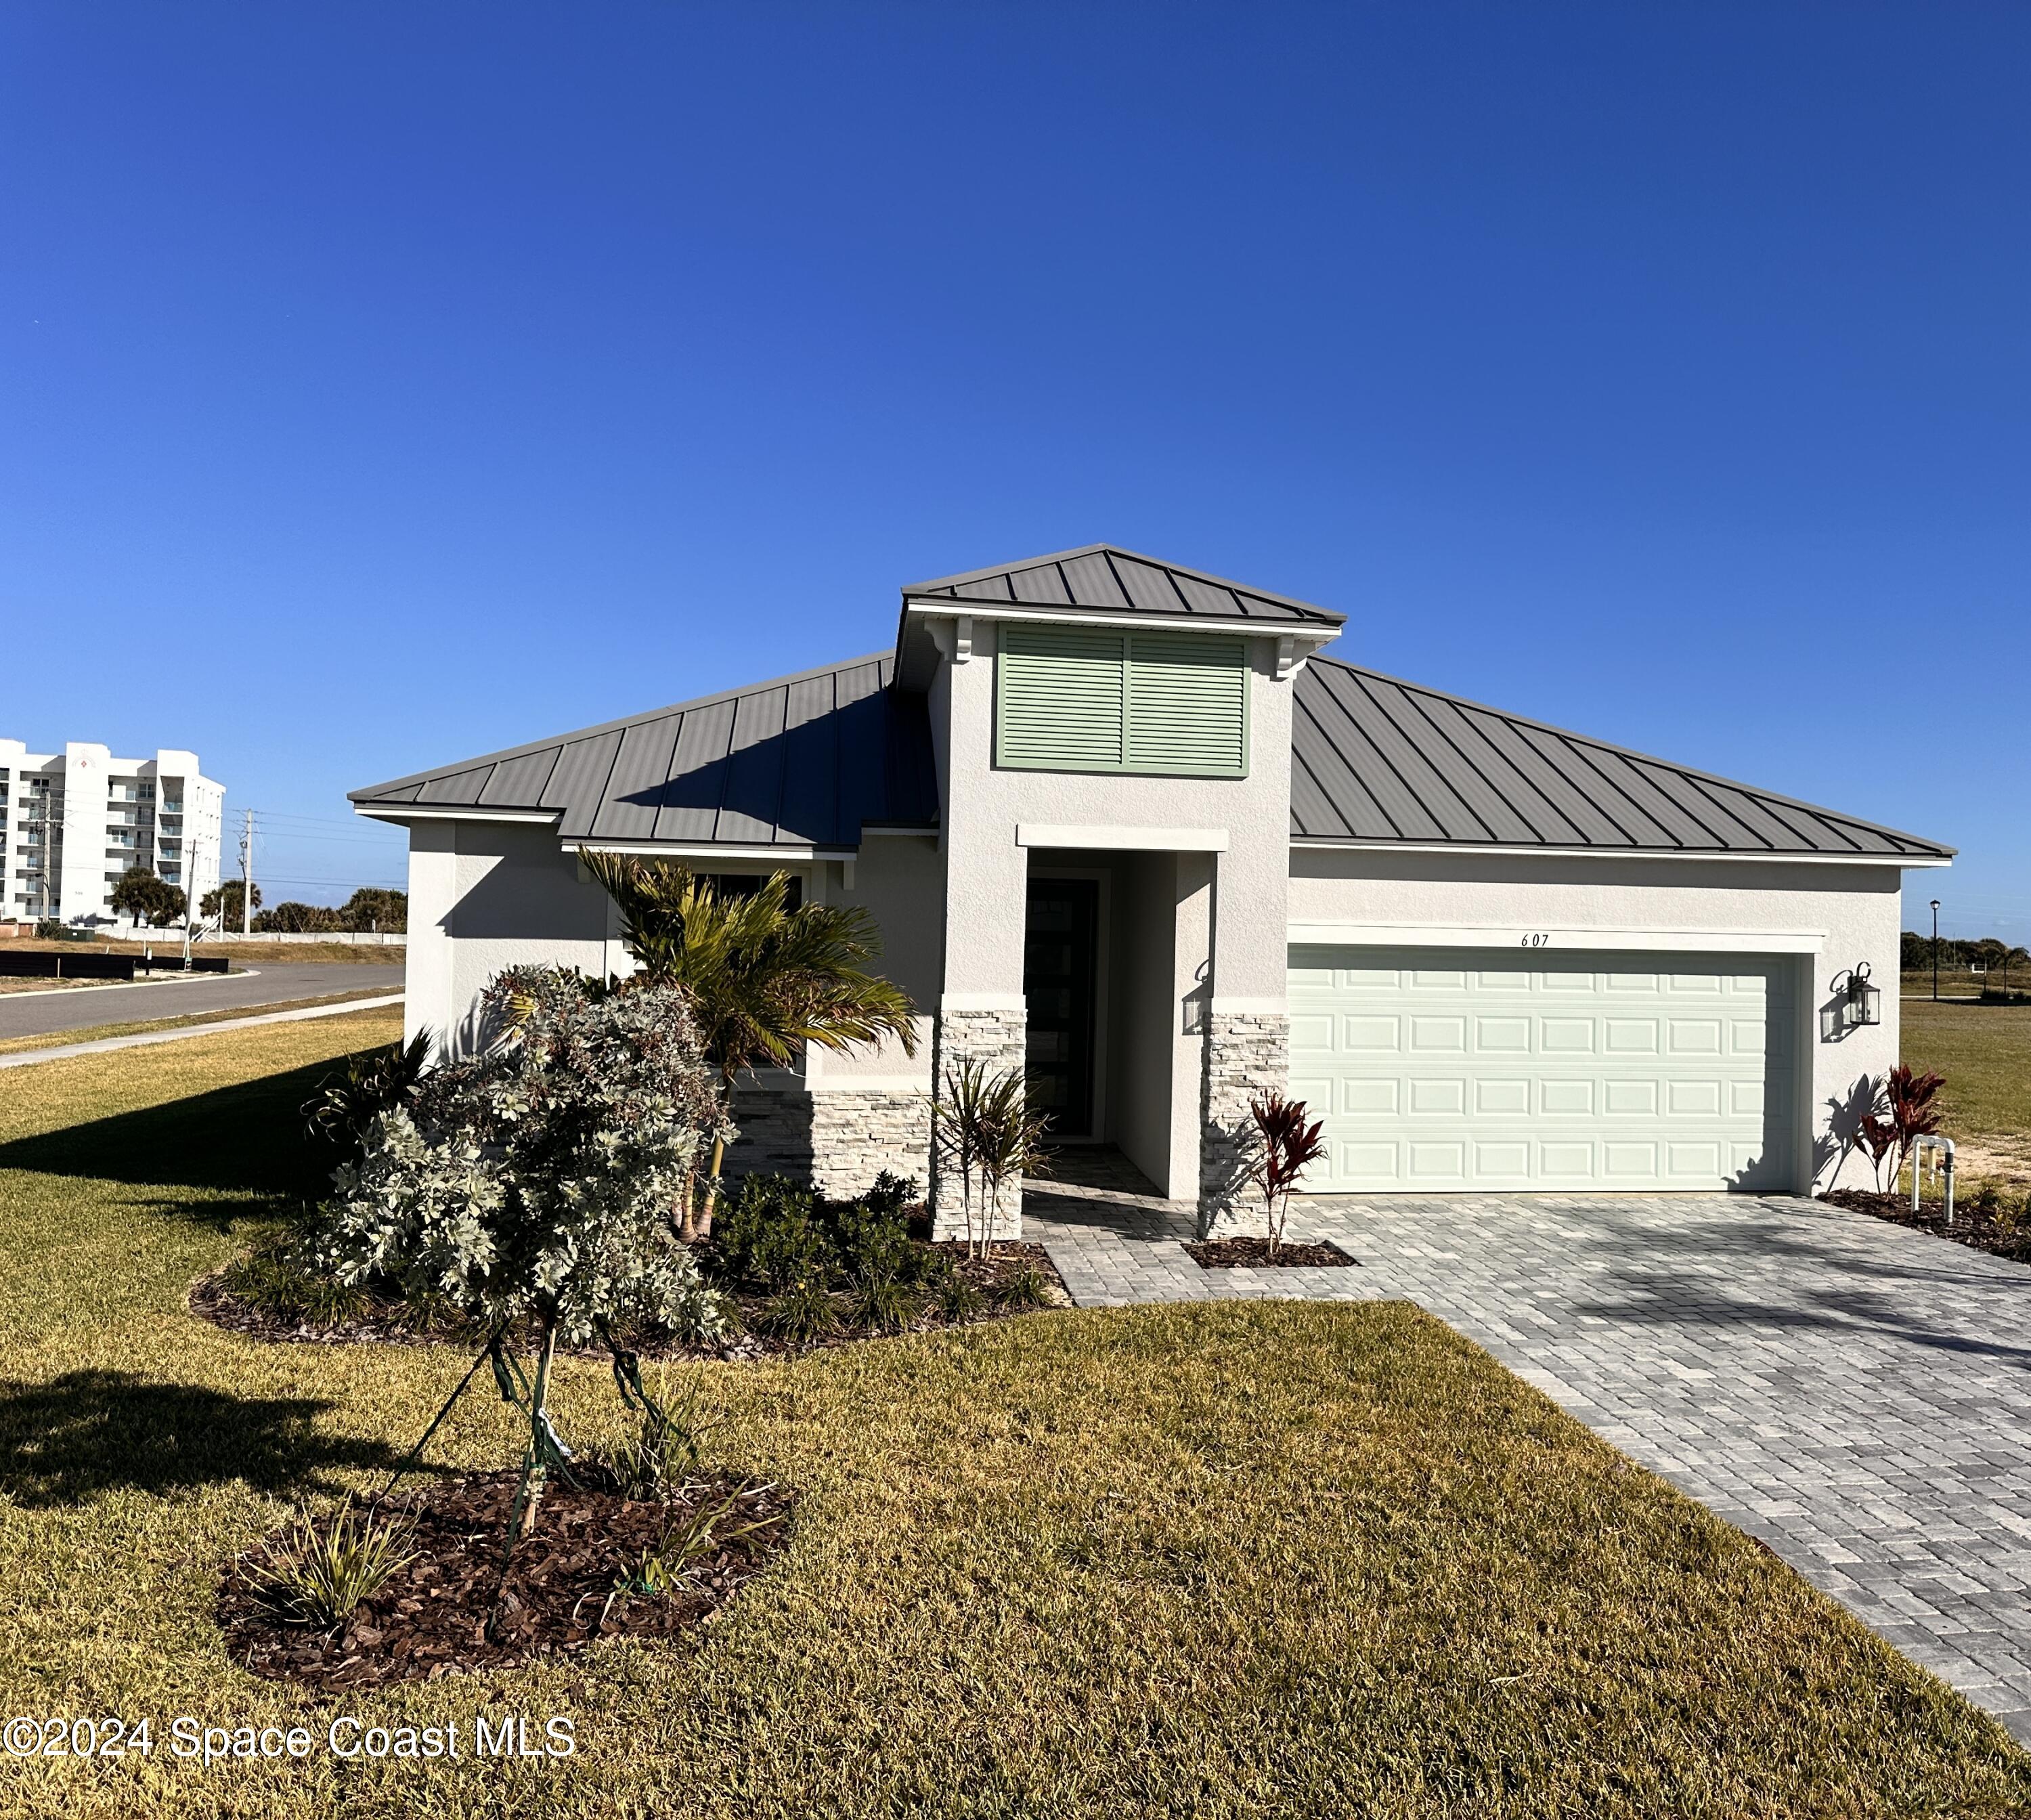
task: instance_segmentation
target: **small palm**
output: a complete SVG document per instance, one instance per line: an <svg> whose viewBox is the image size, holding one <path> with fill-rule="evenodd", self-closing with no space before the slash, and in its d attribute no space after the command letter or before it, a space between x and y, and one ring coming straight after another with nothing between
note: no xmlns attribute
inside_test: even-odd
<svg viewBox="0 0 2031 1820"><path fill-rule="evenodd" d="M779 871L749 896L725 896L684 865L609 853L587 854L587 867L619 906L624 940L647 981L678 985L689 999L702 1046L728 1091L743 1069L788 1064L801 1046L813 1043L836 1052L893 1037L911 1057L917 1052L916 1011L907 993L866 968L881 950L873 920L861 909L815 904L789 904L789 877ZM711 1170L716 1182L724 1157L716 1147Z"/></svg>

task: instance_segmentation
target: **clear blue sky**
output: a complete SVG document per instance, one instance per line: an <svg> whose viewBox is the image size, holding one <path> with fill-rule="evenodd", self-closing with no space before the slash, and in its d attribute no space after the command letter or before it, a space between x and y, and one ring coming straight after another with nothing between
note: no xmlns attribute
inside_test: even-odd
<svg viewBox="0 0 2031 1820"><path fill-rule="evenodd" d="M1345 610L1351 659L1958 845L1952 872L1914 875L1951 932L2031 934L2025 645L2031 459L2031 10L2020 6L879 6L17 4L0 31L0 733L196 748L239 807L266 811L270 893L327 899L399 875L398 837L339 825L347 788L887 643L901 582L1091 540L1109 539Z"/></svg>

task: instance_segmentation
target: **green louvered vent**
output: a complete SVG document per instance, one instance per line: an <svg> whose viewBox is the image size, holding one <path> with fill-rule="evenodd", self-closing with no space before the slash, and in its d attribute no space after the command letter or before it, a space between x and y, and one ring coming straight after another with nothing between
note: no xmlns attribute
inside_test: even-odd
<svg viewBox="0 0 2031 1820"><path fill-rule="evenodd" d="M1137 771L1239 777L1247 771L1247 665L1243 640L1194 633L1131 633L1127 668L1128 725L1127 768Z"/></svg>
<svg viewBox="0 0 2031 1820"><path fill-rule="evenodd" d="M1008 768L1236 777L1247 774L1247 667L1245 643L1239 638L1190 633L1133 632L1068 626L1003 625L997 681L997 763Z"/></svg>

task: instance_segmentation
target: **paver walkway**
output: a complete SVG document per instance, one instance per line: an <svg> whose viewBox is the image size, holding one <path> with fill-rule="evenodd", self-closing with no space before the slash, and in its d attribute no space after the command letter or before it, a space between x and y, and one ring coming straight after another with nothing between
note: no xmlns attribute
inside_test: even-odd
<svg viewBox="0 0 2031 1820"><path fill-rule="evenodd" d="M1813 1201L1735 1196L1319 1199L1294 1212L1290 1236L1333 1240L1360 1260L1352 1270L1202 1272L1180 1248L1191 1222L1184 1207L1109 1186L1056 1185L1026 1196L1026 1235L1045 1242L1075 1300L1086 1305L1269 1296L1411 1299L1468 1336L1621 1449L1761 1541L1899 1648L2031 1740L2031 1269Z"/></svg>

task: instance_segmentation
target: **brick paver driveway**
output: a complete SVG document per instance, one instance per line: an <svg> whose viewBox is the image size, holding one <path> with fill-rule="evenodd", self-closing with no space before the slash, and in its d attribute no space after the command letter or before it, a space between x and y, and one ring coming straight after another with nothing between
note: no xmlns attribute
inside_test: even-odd
<svg viewBox="0 0 2031 1820"><path fill-rule="evenodd" d="M1355 1270L1202 1273L1180 1250L1188 1216L1161 1201L1075 1189L1030 1195L1030 1234L1045 1241L1076 1301L1105 1303L1277 1294L1412 1300L1467 1335L1617 1446L1769 1546L1895 1644L2031 1740L2031 1269L1812 1201L1728 1196L1320 1199L1293 1215L1291 1236L1333 1239L1360 1260Z"/></svg>

